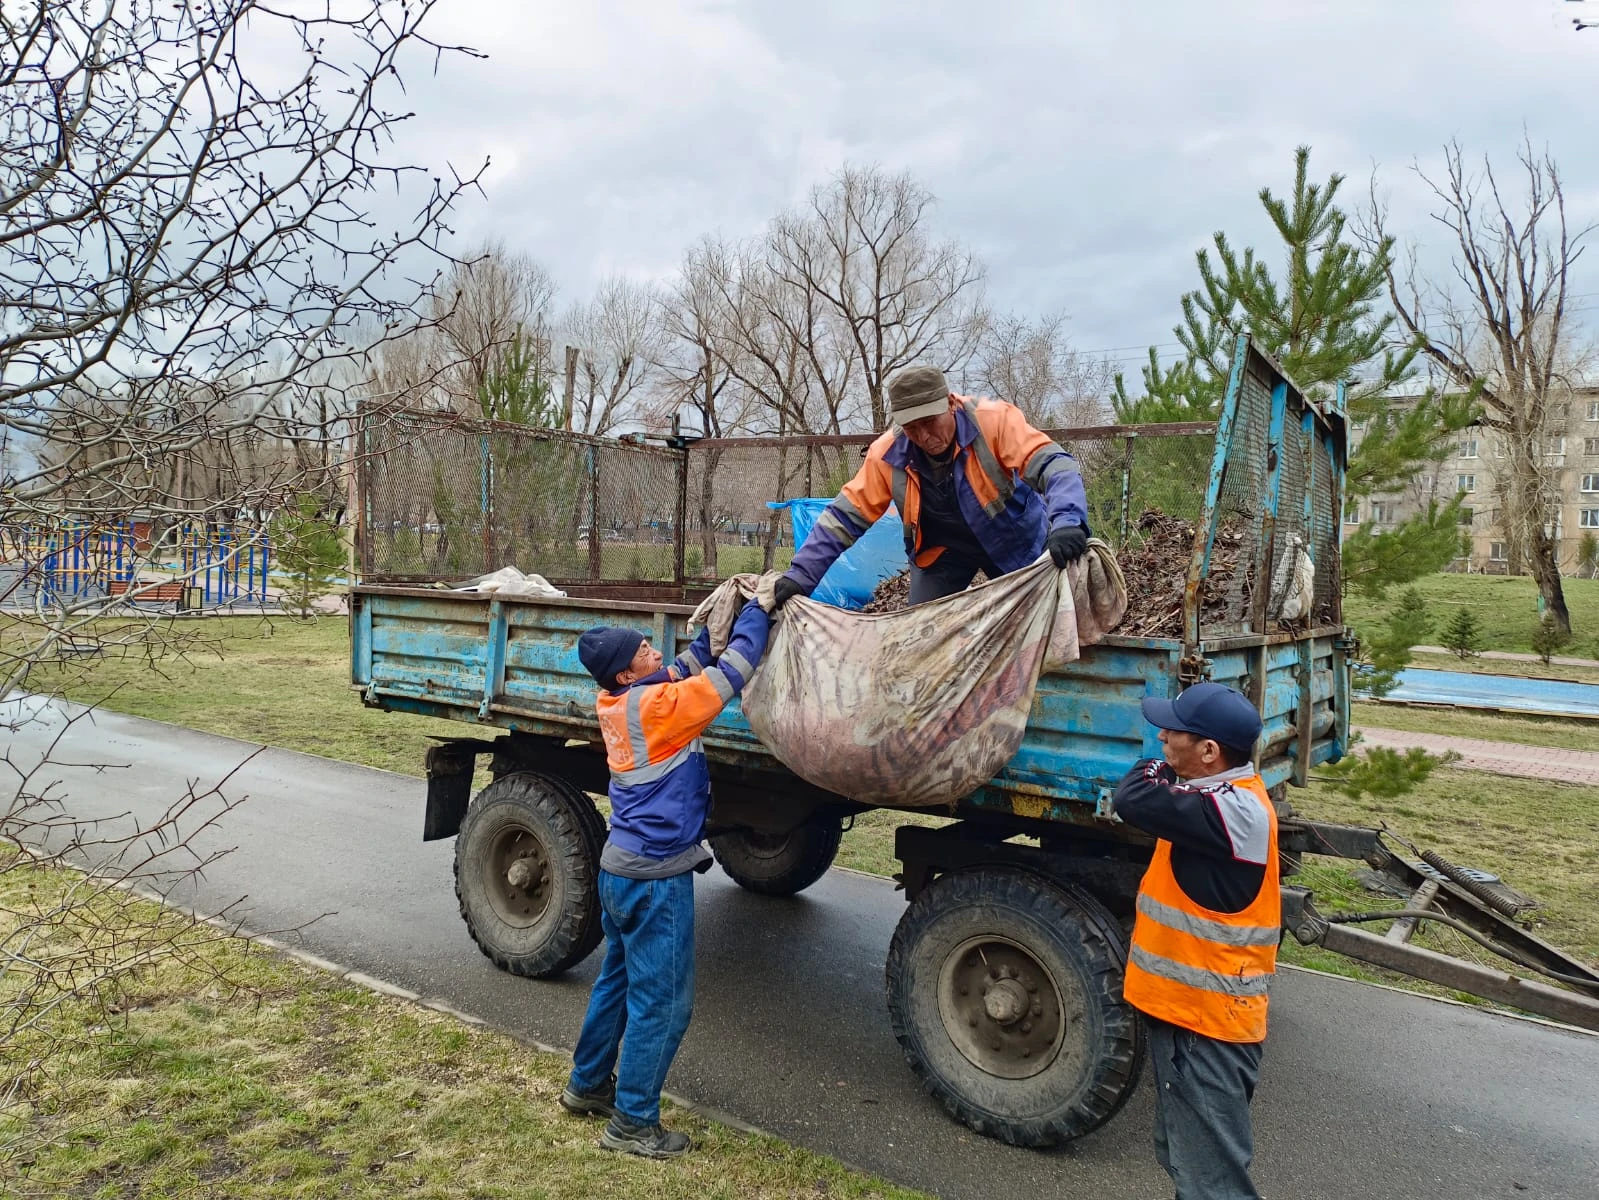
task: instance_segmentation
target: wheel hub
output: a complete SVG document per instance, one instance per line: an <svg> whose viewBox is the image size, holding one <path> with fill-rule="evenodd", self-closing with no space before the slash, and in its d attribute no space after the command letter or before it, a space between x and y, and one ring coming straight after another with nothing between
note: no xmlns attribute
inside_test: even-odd
<svg viewBox="0 0 1599 1200"><path fill-rule="evenodd" d="M1030 1008L1030 998L1019 981L1008 978L1003 978L985 990L983 999L986 1013L990 1020L1002 1025L1010 1025L1019 1020Z"/></svg>
<svg viewBox="0 0 1599 1200"><path fill-rule="evenodd" d="M510 827L503 830L495 840L488 857L487 868L491 883L489 893L495 913L507 923L519 927L533 926L543 917L552 899L553 888L547 850L539 838L528 828Z"/></svg>
<svg viewBox="0 0 1599 1200"><path fill-rule="evenodd" d="M1058 988L1048 970L1031 953L1017 943L998 937L979 937L964 942L949 954L940 972L938 988L939 1010L948 1036L961 1054L977 1067L1000 1078L1025 1079L1046 1070L1059 1052L1069 1025Z"/></svg>

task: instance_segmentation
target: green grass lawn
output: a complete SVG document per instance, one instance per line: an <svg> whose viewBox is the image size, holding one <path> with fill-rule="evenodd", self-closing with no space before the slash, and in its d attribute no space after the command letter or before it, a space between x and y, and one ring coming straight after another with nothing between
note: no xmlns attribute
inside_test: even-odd
<svg viewBox="0 0 1599 1200"><path fill-rule="evenodd" d="M919 1194L853 1172L829 1158L766 1137L743 1134L670 1107L665 1121L693 1136L697 1150L677 1162L655 1163L598 1149L599 1122L570 1117L556 1103L570 1066L565 1057L537 1052L511 1038L401 1000L378 995L236 939L210 944L188 967L168 960L127 980L128 990L110 1006L68 1003L43 1027L0 1034L0 1083L31 1066L25 1087L0 1102L0 1195L131 1200L226 1197L230 1200L332 1200L339 1197L597 1198L891 1197L911 1200ZM48 906L76 877L26 868L0 871L0 942L18 927L18 915Z"/></svg>
<svg viewBox="0 0 1599 1200"><path fill-rule="evenodd" d="M1538 621L1536 586L1530 577L1490 576L1439 573L1417 581L1414 585L1422 594L1434 616L1434 627L1427 641L1436 645L1458 607L1471 609L1482 632L1482 649L1531 653L1530 639ZM1564 579L1563 588L1573 627L1573 643L1557 653L1566 656L1582 657L1599 655L1599 580ZM1358 626L1382 618L1403 589L1395 588L1382 601L1370 601L1354 593L1345 599L1344 619Z"/></svg>

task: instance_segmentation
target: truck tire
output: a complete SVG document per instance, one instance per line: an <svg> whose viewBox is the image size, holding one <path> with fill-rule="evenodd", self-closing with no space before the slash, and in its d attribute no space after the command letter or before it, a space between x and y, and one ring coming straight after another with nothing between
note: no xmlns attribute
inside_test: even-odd
<svg viewBox="0 0 1599 1200"><path fill-rule="evenodd" d="M462 917L479 948L501 969L520 976L543 977L562 972L584 959L603 939L596 882L605 829L601 817L586 795L565 781L523 770L502 775L485 787L471 803L457 836L455 862L456 891Z"/></svg>
<svg viewBox="0 0 1599 1200"><path fill-rule="evenodd" d="M838 818L815 819L785 834L764 834L751 831L738 831L711 838L711 846L723 871L740 886L755 893L779 896L795 895L820 879L832 864L841 843L842 825Z"/></svg>
<svg viewBox="0 0 1599 1200"><path fill-rule="evenodd" d="M906 909L892 940L885 973L892 1029L917 1077L954 1117L978 1132L1018 1146L1044 1147L1080 1138L1110 1119L1133 1092L1144 1064L1144 1031L1134 1011L1120 1000L1128 944L1115 918L1083 889L1015 868L989 867L941 875Z"/></svg>

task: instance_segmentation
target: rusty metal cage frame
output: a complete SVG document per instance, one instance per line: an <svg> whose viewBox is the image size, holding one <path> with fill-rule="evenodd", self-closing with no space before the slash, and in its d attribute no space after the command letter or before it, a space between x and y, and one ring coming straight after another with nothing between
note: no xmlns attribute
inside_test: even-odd
<svg viewBox="0 0 1599 1200"><path fill-rule="evenodd" d="M359 427L357 562L364 582L405 586L475 578L511 561L575 595L658 602L689 601L732 573L780 568L794 549L771 505L809 495L832 495L853 473L877 434L700 439L635 435L617 439L487 421L452 413L385 410L363 415ZM1138 515L1149 505L1182 517L1196 527L1181 640L1188 644L1273 632L1271 582L1298 545L1317 563L1313 624L1340 623L1337 559L1343 479L1342 411L1310 403L1253 342L1241 336L1219 422L1097 426L1046 430L1077 457L1087 486L1090 527L1120 550L1139 540ZM1201 620L1199 596L1219 530L1233 538L1247 558Z"/></svg>

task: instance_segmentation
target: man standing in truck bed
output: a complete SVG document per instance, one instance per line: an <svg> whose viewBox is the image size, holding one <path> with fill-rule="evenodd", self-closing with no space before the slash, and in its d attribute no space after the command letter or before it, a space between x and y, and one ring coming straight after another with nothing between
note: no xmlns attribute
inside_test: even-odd
<svg viewBox="0 0 1599 1200"><path fill-rule="evenodd" d="M695 985L693 874L707 869L713 857L701 842L711 794L709 769L699 736L748 682L766 650L770 618L754 600L740 611L720 658L711 658L709 625L671 667L663 670L663 657L637 630L603 626L586 631L579 640L579 659L603 689L596 702L610 770L611 828L600 859L598 890L607 948L574 1054L574 1069L559 1102L573 1114L609 1116L599 1142L605 1148L656 1159L687 1153L691 1139L660 1126L660 1092L691 1015Z"/></svg>
<svg viewBox="0 0 1599 1200"><path fill-rule="evenodd" d="M1281 934L1276 812L1250 756L1263 724L1255 707L1240 691L1206 681L1185 689L1175 700L1144 698L1143 716L1159 728L1164 759L1139 763L1117 784L1113 810L1123 821L1160 839L1136 897L1137 912L1125 978L1124 999L1144 1015L1157 1091L1155 1142L1157 1157L1176 1185L1178 1200L1259 1200L1249 1173L1252 1157L1250 1104L1257 1083L1267 1026L1268 990Z"/></svg>
<svg viewBox="0 0 1599 1200"><path fill-rule="evenodd" d="M775 584L776 609L794 595L810 595L830 566L894 503L904 524L906 552L910 562L910 606L965 590L979 569L992 578L1031 564L1047 548L1057 568L1081 557L1087 545L1086 494L1074 460L1046 435L1031 426L1018 408L1003 401L952 395L942 370L920 366L904 369L889 382L888 397L895 426L873 442L859 471L821 516L787 571Z"/></svg>

